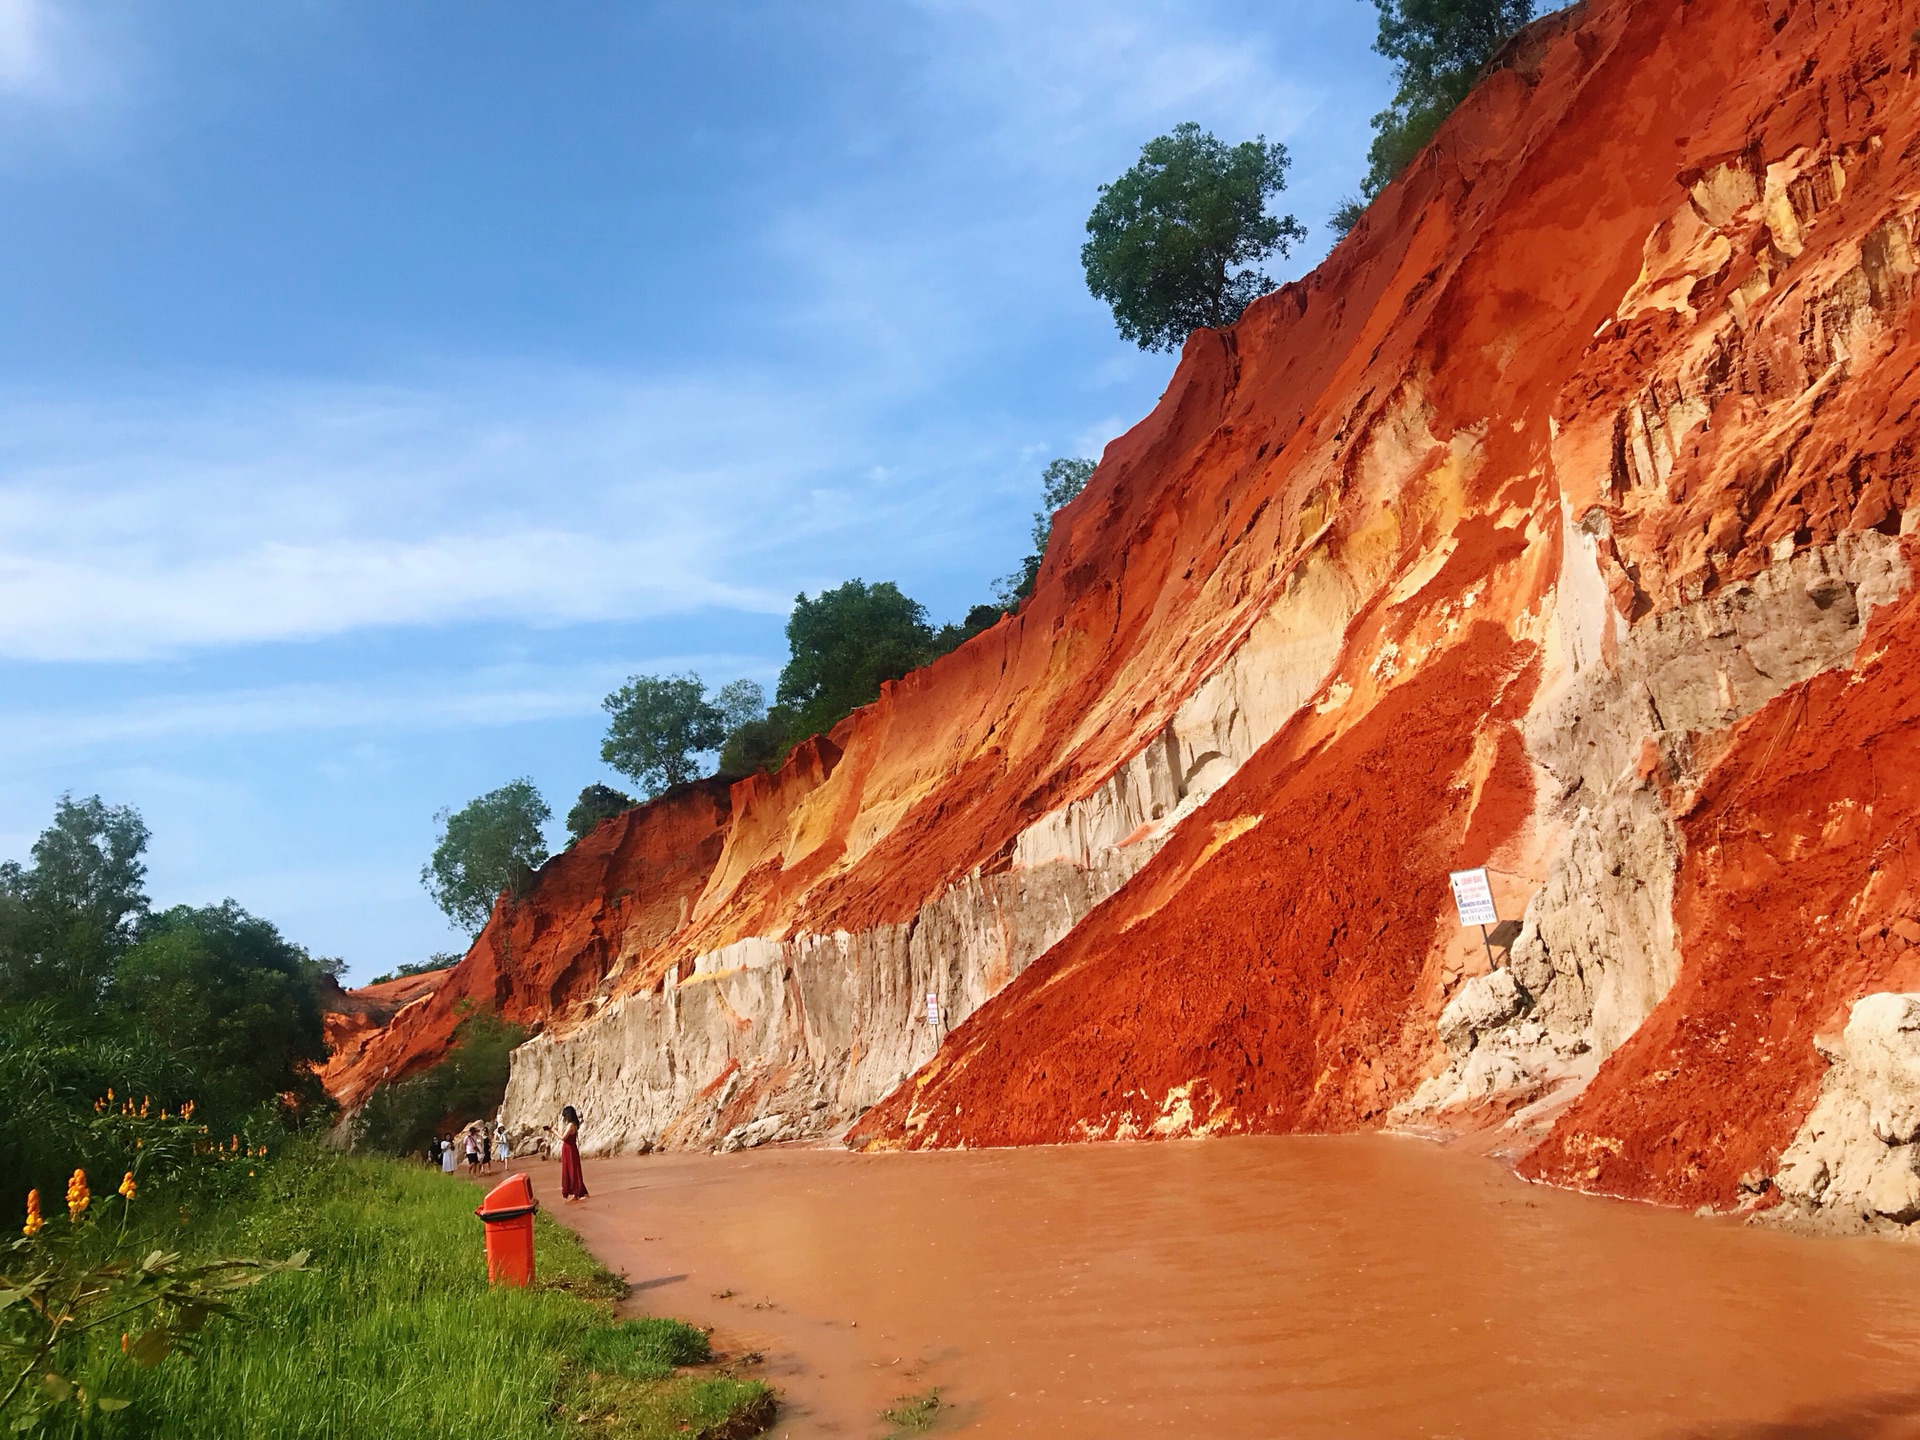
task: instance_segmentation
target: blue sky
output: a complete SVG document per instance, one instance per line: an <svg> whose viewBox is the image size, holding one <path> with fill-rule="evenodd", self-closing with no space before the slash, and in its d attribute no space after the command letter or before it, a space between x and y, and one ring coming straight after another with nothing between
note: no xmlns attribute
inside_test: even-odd
<svg viewBox="0 0 1920 1440"><path fill-rule="evenodd" d="M600 698L631 673L696 670L713 682L777 675L791 597L853 577L896 580L941 620L959 616L1019 561L1046 460L1098 449L1152 407L1173 362L1126 346L1084 286L1077 255L1094 192L1172 124L1194 118L1231 142L1262 132L1293 152L1289 208L1313 238L1274 274L1300 274L1326 250L1325 218L1362 172L1368 121L1390 89L1364 0L1170 4L931 0L788 4L240 3L0 0L0 702L0 858L22 858L63 790L137 805L152 828L151 888L159 904L234 898L361 977L462 944L418 885L438 810L525 774L562 816L581 785L599 779Z"/></svg>

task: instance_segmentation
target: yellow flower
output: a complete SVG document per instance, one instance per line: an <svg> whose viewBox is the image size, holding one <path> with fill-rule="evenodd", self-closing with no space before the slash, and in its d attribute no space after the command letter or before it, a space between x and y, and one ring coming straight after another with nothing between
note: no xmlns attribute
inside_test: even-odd
<svg viewBox="0 0 1920 1440"><path fill-rule="evenodd" d="M139 1110L139 1118L146 1118L149 1111L150 1097L143 1097Z"/></svg>
<svg viewBox="0 0 1920 1440"><path fill-rule="evenodd" d="M67 1205L69 1210L70 1222L77 1223L90 1204L90 1194L84 1170L76 1169L67 1186Z"/></svg>
<svg viewBox="0 0 1920 1440"><path fill-rule="evenodd" d="M191 1121L195 1107L195 1103L190 1100L182 1105L180 1114L183 1120Z"/></svg>
<svg viewBox="0 0 1920 1440"><path fill-rule="evenodd" d="M29 1238L34 1236L45 1226L41 1211L39 1193L37 1188L29 1191L27 1200L26 1219L22 1233Z"/></svg>
<svg viewBox="0 0 1920 1440"><path fill-rule="evenodd" d="M113 1088L109 1086L106 1092L106 1098L109 1103L115 1098Z"/></svg>
<svg viewBox="0 0 1920 1440"><path fill-rule="evenodd" d="M130 1202L134 1197L137 1188L133 1173L130 1169L124 1176L123 1180L118 1188L118 1193L126 1200Z"/></svg>

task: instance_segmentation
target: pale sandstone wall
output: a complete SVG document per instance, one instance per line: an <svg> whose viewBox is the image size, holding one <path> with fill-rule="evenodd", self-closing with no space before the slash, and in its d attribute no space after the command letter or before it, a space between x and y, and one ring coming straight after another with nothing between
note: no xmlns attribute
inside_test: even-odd
<svg viewBox="0 0 1920 1440"><path fill-rule="evenodd" d="M1872 531L1842 536L1834 545L1783 557L1758 576L1602 640L1580 600L1592 550L1569 544L1561 584L1565 637L1557 649L1560 669L1523 726L1541 784L1541 823L1558 833L1543 883L1529 902L1504 975L1468 979L1442 1016L1442 1031L1453 1032L1452 1059L1397 1112L1403 1124L1506 1094L1535 1098L1590 1078L1600 1062L1632 1034L1667 993L1678 971L1672 902L1681 844L1673 819L1713 758L1716 737L1790 687L1821 671L1851 664L1871 611L1901 594L1909 574L1897 540Z"/></svg>
<svg viewBox="0 0 1920 1440"><path fill-rule="evenodd" d="M595 1151L729 1145L828 1133L864 1112L934 1054L934 1042L924 1022L926 993L939 995L945 1029L962 1022L1137 872L1174 829L1319 690L1338 652L1353 600L1331 567L1310 565L1147 746L1089 796L1045 816L1017 837L1008 871L971 874L924 906L911 922L854 934L750 937L697 957L692 977L654 992L612 1001L587 1024L562 1036L540 1035L516 1050L503 1110L510 1127L526 1132L548 1125L564 1103L581 1108L584 1144Z"/></svg>

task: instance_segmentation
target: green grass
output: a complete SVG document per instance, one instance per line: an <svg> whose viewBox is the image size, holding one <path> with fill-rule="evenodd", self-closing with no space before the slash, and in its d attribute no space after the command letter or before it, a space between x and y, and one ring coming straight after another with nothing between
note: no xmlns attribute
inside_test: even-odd
<svg viewBox="0 0 1920 1440"><path fill-rule="evenodd" d="M172 1356L151 1370L138 1369L108 1345L91 1357L81 1377L98 1392L132 1400L127 1412L94 1420L88 1434L179 1440L461 1440L468 1436L703 1437L725 1440L754 1433L772 1417L772 1395L765 1385L724 1374L680 1375L676 1369L709 1359L705 1334L673 1320L614 1323L612 1304L624 1283L603 1271L570 1233L539 1216L536 1223L536 1288L494 1290L486 1282L475 1187L411 1164L297 1152L262 1169L256 1185L202 1217L156 1223L152 1244L276 1258L304 1248L312 1253L305 1271L274 1276L246 1294L237 1316L210 1323L194 1356Z"/></svg>
<svg viewBox="0 0 1920 1440"><path fill-rule="evenodd" d="M942 1409L939 1389L935 1388L924 1393L897 1398L891 1406L881 1412L880 1418L892 1428L893 1436L889 1438L927 1431L933 1427Z"/></svg>

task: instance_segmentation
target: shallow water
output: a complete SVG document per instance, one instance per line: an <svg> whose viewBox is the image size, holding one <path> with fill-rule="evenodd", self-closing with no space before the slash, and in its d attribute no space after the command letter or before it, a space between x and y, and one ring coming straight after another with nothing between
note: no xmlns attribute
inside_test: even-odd
<svg viewBox="0 0 1920 1440"><path fill-rule="evenodd" d="M714 1326L721 1348L764 1352L761 1370L787 1400L778 1437L878 1437L878 1411L895 1397L936 1387L953 1407L936 1433L1110 1440L1114 1437L1531 1436L1681 1437L1920 1436L1920 1248L1879 1241L1812 1240L1527 1186L1483 1159L1408 1139L1369 1137L1251 1139L883 1156L800 1149L588 1161L589 1201L561 1206L552 1166L533 1168L543 1203L637 1285L634 1307Z"/></svg>

